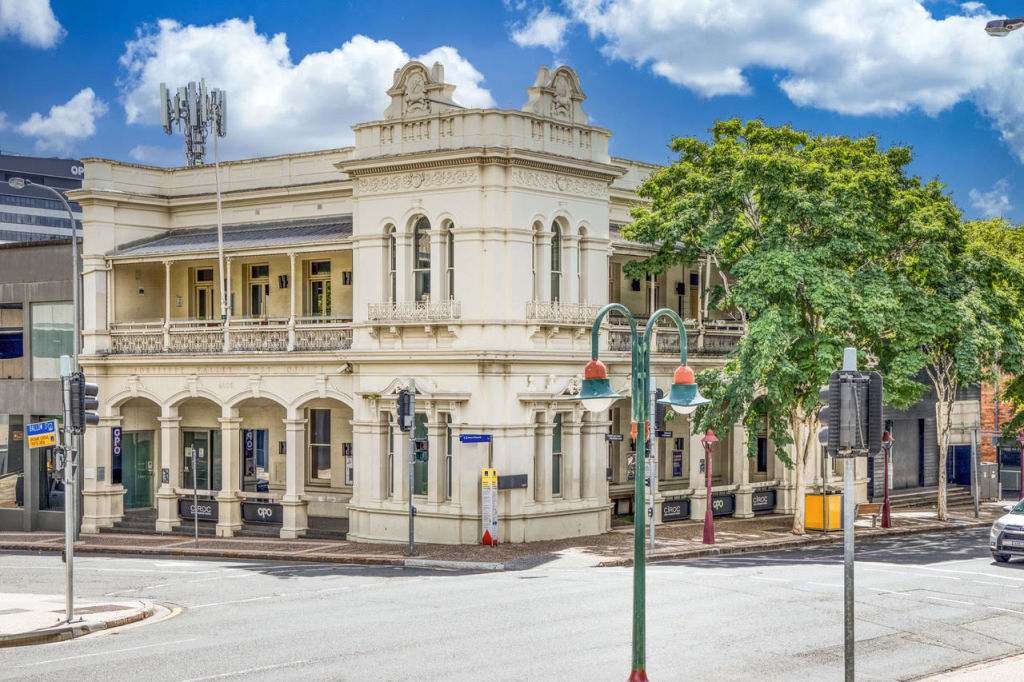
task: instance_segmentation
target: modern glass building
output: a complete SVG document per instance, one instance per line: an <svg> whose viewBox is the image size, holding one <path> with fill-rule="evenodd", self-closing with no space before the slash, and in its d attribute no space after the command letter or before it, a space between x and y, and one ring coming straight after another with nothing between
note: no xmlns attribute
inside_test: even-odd
<svg viewBox="0 0 1024 682"><path fill-rule="evenodd" d="M7 180L12 177L19 177L63 191L80 188L85 167L79 160L71 159L33 157L0 153L0 243L40 241L71 237L71 227L67 212L63 204L47 191L29 186L19 191L9 187ZM72 202L71 207L77 221L81 219L81 208Z"/></svg>

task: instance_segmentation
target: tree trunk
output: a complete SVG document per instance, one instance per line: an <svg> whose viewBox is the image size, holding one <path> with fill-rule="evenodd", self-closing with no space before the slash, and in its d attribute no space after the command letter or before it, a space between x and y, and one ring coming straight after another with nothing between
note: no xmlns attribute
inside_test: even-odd
<svg viewBox="0 0 1024 682"><path fill-rule="evenodd" d="M932 365L927 369L936 391L937 403L942 408L937 415L938 459L938 490L936 507L937 511L936 518L941 521L947 520L947 480L946 476L949 439L949 435L951 428L953 406L956 396L955 381L952 358L942 358L937 362L933 360Z"/></svg>
<svg viewBox="0 0 1024 682"><path fill-rule="evenodd" d="M794 441L795 499L792 533L802 535L806 532L804 523L805 509L806 469L817 417L815 412L807 414L798 408L791 413L790 423Z"/></svg>

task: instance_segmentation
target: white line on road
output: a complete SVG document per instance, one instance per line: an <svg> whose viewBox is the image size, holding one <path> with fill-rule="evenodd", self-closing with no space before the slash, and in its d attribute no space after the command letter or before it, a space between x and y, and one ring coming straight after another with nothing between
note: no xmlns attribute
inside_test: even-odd
<svg viewBox="0 0 1024 682"><path fill-rule="evenodd" d="M960 604L964 605L977 606L974 602L963 601L931 596L927 595L922 595L927 599Z"/></svg>
<svg viewBox="0 0 1024 682"><path fill-rule="evenodd" d="M16 667L29 667L64 661L96 656L115 654L156 647L169 647L194 641L199 638L191 638L189 639L179 640L172 642L164 642L122 649L96 652L71 656L40 661L22 665Z"/></svg>
<svg viewBox="0 0 1024 682"><path fill-rule="evenodd" d="M274 598L269 595L267 596L263 596L245 599L234 600L221 602L210 603L186 607L192 610L223 605L250 602Z"/></svg>
<svg viewBox="0 0 1024 682"><path fill-rule="evenodd" d="M1024 611L1022 611L992 606L988 606L987 608L1001 611L1013 613L1021 615L1024 615Z"/></svg>
<svg viewBox="0 0 1024 682"><path fill-rule="evenodd" d="M213 680L245 675L277 669L295 665L299 665L311 662L311 658L284 663L230 672L199 678L194 678L184 682L199 682L207 680Z"/></svg>

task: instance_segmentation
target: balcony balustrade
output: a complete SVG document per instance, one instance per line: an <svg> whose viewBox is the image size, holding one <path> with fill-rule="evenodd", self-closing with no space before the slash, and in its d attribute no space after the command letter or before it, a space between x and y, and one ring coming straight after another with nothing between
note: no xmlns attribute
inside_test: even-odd
<svg viewBox="0 0 1024 682"><path fill-rule="evenodd" d="M461 318L461 302L451 299L446 301L436 302L425 301L415 302L397 302L369 303L368 308L368 320L372 322L399 323L407 322L418 323L443 322Z"/></svg>
<svg viewBox="0 0 1024 682"><path fill-rule="evenodd" d="M287 318L232 318L227 325L227 348L233 352L337 351L350 349L352 344L351 317L301 317L292 322ZM219 320L172 320L166 324L161 320L151 321L115 323L110 326L110 353L127 355L176 354L219 354L225 351L225 324Z"/></svg>
<svg viewBox="0 0 1024 682"><path fill-rule="evenodd" d="M687 333L688 349L690 353L713 355L726 355L736 347L745 332L745 327L742 322L733 320L705 320L702 326L697 320L689 319L683 322ZM678 354L680 350L680 340L675 324L662 324L660 320L656 327L654 349L654 353ZM607 346L609 351L627 352L631 350L631 335L628 327L620 324L609 324L608 329L608 339ZM642 322L638 319L638 328L647 321Z"/></svg>
<svg viewBox="0 0 1024 682"><path fill-rule="evenodd" d="M528 301L526 305L525 316L527 320L532 321L565 325L591 325L601 308L600 305L539 301Z"/></svg>

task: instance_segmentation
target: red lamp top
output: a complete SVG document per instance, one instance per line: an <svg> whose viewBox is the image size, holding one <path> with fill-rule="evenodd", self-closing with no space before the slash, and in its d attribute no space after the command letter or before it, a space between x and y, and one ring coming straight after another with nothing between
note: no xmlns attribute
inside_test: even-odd
<svg viewBox="0 0 1024 682"><path fill-rule="evenodd" d="M710 446L720 441L718 440L711 429L708 429L705 436L701 440L701 442L709 446ZM684 367L683 369L689 369ZM691 373L692 376L692 370Z"/></svg>
<svg viewBox="0 0 1024 682"><path fill-rule="evenodd" d="M606 366L600 360L594 359L585 365L584 380L601 379L607 379L607 373Z"/></svg>
<svg viewBox="0 0 1024 682"><path fill-rule="evenodd" d="M886 443L889 442L893 441L893 439L889 431L885 430L883 433L881 440Z"/></svg>
<svg viewBox="0 0 1024 682"><path fill-rule="evenodd" d="M674 371L673 383L676 384L690 385L695 384L695 376L693 371L688 365L681 365Z"/></svg>

